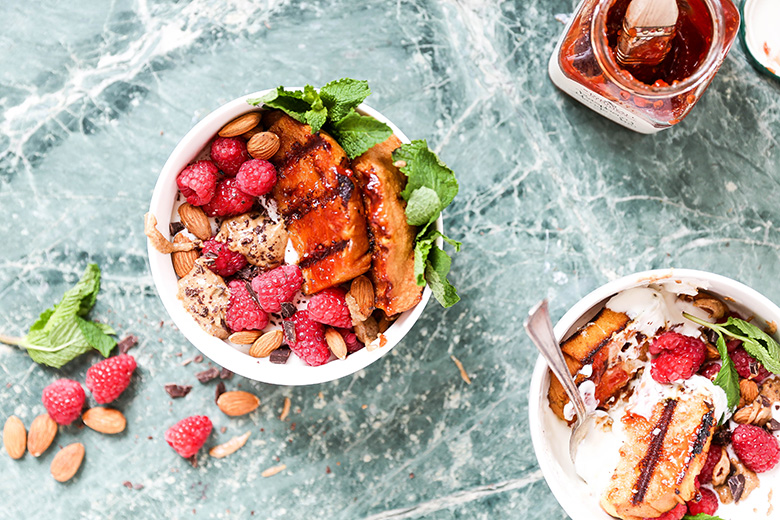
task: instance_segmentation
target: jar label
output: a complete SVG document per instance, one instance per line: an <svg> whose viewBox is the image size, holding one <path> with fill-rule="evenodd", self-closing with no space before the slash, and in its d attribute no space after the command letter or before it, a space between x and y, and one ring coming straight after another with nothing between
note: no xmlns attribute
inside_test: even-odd
<svg viewBox="0 0 780 520"><path fill-rule="evenodd" d="M664 128L657 128L644 119L575 81L565 76L557 61L558 51L552 54L549 64L549 74L554 84L563 91L589 108L603 116L625 127L642 134L651 134L656 133Z"/></svg>

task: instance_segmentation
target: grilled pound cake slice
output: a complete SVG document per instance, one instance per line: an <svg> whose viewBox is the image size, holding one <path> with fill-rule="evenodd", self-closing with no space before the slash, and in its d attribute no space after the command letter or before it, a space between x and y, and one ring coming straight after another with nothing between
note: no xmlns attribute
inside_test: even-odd
<svg viewBox="0 0 780 520"><path fill-rule="evenodd" d="M267 129L280 137L280 149L270 160L277 167L278 181L272 192L279 212L284 219L291 242L300 259L299 263L304 279L303 292L313 294L327 288L350 280L364 273L370 268L371 259L366 218L361 194L354 186L348 158L341 147L333 138L323 131L312 134L309 126L299 122L279 111L273 111L265 118Z"/></svg>
<svg viewBox="0 0 780 520"><path fill-rule="evenodd" d="M637 367L617 362L618 353L625 343L621 334L626 328L630 320L626 314L603 308L589 324L581 328L570 338L560 345L571 374L574 375L586 365L593 365L590 377L578 376L576 383L579 384L586 379L592 380L596 386L596 398L601 405L627 385ZM549 404L554 413L563 420L567 420L564 416L564 408L569 401L562 386L555 376L551 374L551 381L548 393Z"/></svg>
<svg viewBox="0 0 780 520"><path fill-rule="evenodd" d="M626 439L620 450L620 460L607 488L601 498L601 506L610 515L626 520L639 520L654 518L693 498L696 493L695 479L699 474L706 460L715 425L714 408L707 396L699 392L660 401L654 406L650 420L642 416L629 413L624 417Z"/></svg>
<svg viewBox="0 0 780 520"><path fill-rule="evenodd" d="M363 194L369 228L373 240L372 267L370 274L375 289L376 306L390 316L403 312L415 306L421 299L423 288L417 285L414 274L414 242L418 229L407 223L405 209L407 204L400 195L406 185L407 177L393 165L392 152L402 145L400 140L394 135L382 143L376 145L352 161L356 182Z"/></svg>

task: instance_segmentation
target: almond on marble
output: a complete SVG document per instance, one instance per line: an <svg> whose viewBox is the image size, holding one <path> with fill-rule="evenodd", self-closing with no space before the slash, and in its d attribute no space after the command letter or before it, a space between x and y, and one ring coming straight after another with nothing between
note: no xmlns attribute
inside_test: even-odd
<svg viewBox="0 0 780 520"><path fill-rule="evenodd" d="M235 452L245 445L251 433L249 430L242 435L233 438L227 442L214 447L209 450L209 455L216 458L223 458Z"/></svg>
<svg viewBox="0 0 780 520"><path fill-rule="evenodd" d="M71 479L77 472L80 467L84 457L85 451L83 444L79 443L74 443L65 447L56 454L51 463L50 470L53 477L59 482L65 482Z"/></svg>
<svg viewBox="0 0 780 520"><path fill-rule="evenodd" d="M6 420L3 431L3 443L6 451L12 459L19 459L25 454L27 433L23 422L17 416L13 415Z"/></svg>
<svg viewBox="0 0 780 520"><path fill-rule="evenodd" d="M126 424L125 416L119 410L101 407L95 407L89 409L83 413L82 418L83 422L90 428L100 433L109 434L116 434L124 431Z"/></svg>
<svg viewBox="0 0 780 520"><path fill-rule="evenodd" d="M53 441L58 431L58 425L46 412L36 417L33 421L30 428L27 440L27 448L31 455L38 457L46 451Z"/></svg>
<svg viewBox="0 0 780 520"><path fill-rule="evenodd" d="M253 411L259 406L260 402L259 398L253 394L243 391L231 391L221 394L217 400L217 404L220 410L227 415L232 416L239 416L247 414Z"/></svg>

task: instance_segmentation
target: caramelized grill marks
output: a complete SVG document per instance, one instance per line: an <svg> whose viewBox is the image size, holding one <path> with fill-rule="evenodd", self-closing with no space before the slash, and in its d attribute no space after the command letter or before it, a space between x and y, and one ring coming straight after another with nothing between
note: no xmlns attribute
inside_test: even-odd
<svg viewBox="0 0 780 520"><path fill-rule="evenodd" d="M639 504L643 501L657 464L662 452L664 440L676 408L678 402L673 399L667 399L661 416L653 431L659 430L657 434L653 434L653 438L644 457L639 463L640 473L633 489L636 490L631 500L634 505Z"/></svg>
<svg viewBox="0 0 780 520"><path fill-rule="evenodd" d="M299 268L304 269L310 267L328 257L345 249L349 242L344 240L331 245L332 246L318 248L313 252L306 255L299 261Z"/></svg>

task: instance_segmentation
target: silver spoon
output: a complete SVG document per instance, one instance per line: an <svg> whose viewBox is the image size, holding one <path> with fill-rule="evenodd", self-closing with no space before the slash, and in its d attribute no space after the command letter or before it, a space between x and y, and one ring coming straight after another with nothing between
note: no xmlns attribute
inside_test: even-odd
<svg viewBox="0 0 780 520"><path fill-rule="evenodd" d="M546 299L535 306L530 312L524 324L526 330L539 351L545 359L553 373L561 383L570 400L574 405L576 413L576 420L572 428L569 444L569 453L574 464L578 446L589 430L593 415L588 413L586 407L578 389L570 373L562 352L554 334L552 325L548 310L548 303Z"/></svg>

